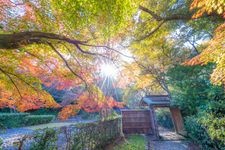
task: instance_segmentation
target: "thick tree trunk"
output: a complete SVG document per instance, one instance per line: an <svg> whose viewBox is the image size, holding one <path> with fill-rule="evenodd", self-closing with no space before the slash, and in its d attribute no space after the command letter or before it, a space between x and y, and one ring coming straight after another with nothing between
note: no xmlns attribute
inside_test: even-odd
<svg viewBox="0 0 225 150"><path fill-rule="evenodd" d="M31 44L36 43L40 43L47 44L46 41L47 40L55 40L62 41L75 45L83 44L86 43L78 40L71 39L64 36L52 33L39 32L33 31L28 31L26 32L22 32L10 34L0 34L0 49L13 49L18 48Z"/></svg>

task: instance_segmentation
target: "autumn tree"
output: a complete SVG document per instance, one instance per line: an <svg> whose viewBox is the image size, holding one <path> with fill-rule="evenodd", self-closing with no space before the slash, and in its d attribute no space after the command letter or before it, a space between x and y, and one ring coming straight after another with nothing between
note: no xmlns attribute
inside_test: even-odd
<svg viewBox="0 0 225 150"><path fill-rule="evenodd" d="M96 0L91 1L77 0L58 1L54 0L17 0L13 1L9 0L0 0L0 53L1 57L0 74L1 79L0 86L1 102L0 107L10 107L22 111L44 107L60 107L52 98L50 94L43 90L42 85L60 90L65 89L69 90L75 87L82 89L79 94L82 98L77 97L78 101L73 101L73 105L66 107L64 112L71 112L67 114L62 112L61 118L65 118L71 114L75 114L76 110L85 109L84 103L78 103L84 101L93 100L93 106L100 104L95 108L110 107L103 103L95 103L96 93L101 93L96 87L92 87L98 79L95 73L99 69L98 63L102 60L117 61L123 54L120 50L125 48L118 48L121 43L128 43L126 47L132 54L132 63L127 64L122 74L130 77L120 79L121 85L134 84L136 89L140 89L146 93L151 93L155 92L171 94L169 88L166 82L167 79L166 74L167 70L176 64L181 63L188 58L195 56L192 60L188 61L187 64L205 64L208 62L216 62L217 66L212 75L212 80L216 83L220 84L224 82L223 52L224 38L224 4L222 0L217 1L209 0L205 1L199 0L181 0L177 1L165 0L154 0L150 1L140 0L119 0L115 1L107 0L100 1ZM212 38L208 45L200 44ZM110 98L102 96L105 102ZM90 99L85 98L88 94ZM24 104L27 101L29 105ZM200 52L207 47L202 53Z"/></svg>
<svg viewBox="0 0 225 150"><path fill-rule="evenodd" d="M137 6L132 0L120 0L116 2L107 0L103 1L93 0L95 1L75 1L71 0L67 1L48 1L44 0L32 1L15 0L17 1L5 0L0 0L0 47L1 63L0 67L1 77L0 90L1 92L0 107L10 107L22 111L44 107L60 107L53 99L51 95L42 89L42 83L47 87L53 87L57 89L69 89L73 87L80 87L84 89L89 93L94 92L88 87L94 83L95 77L93 74L97 69L95 62L99 59L111 59L108 52L113 51L120 55L121 52L111 49L112 45L107 44L119 39L125 34L123 29L130 27L130 17L136 10ZM76 110L84 107L79 103ZM90 101L97 98L89 97ZM108 103L113 103L110 99Z"/></svg>
<svg viewBox="0 0 225 150"><path fill-rule="evenodd" d="M139 75L135 75L140 79L136 80L142 81L146 84L142 87L149 89L153 93L155 92L150 88L154 85L153 89L156 89L156 85L161 88L161 93L165 93L170 94L169 87L167 86L165 73L166 74L167 70L177 64L179 64L188 59L201 53L205 46L201 42L211 39L213 35L213 33L217 26L223 22L223 18L219 15L212 13L205 13L197 18L194 16L199 12L195 9L193 9L195 1L185 0L179 1L154 1L142 3L139 6L140 13L139 13L135 24L136 28L133 32L131 45L129 49L133 54L135 58L135 61L138 65ZM149 80L144 80L147 78ZM200 6L203 7L204 5Z"/></svg>
<svg viewBox="0 0 225 150"><path fill-rule="evenodd" d="M191 6L191 9L196 9L198 10L193 17L198 18L202 16L207 13L208 14L215 14L219 16L223 17L223 21L215 30L213 38L207 43L206 47L203 52L199 55L193 58L185 63L187 65L202 65L206 64L210 62L216 63L216 67L213 71L211 78L212 82L219 85L224 85L225 80L224 79L225 74L224 67L224 44L225 26L224 22L225 14L225 3L222 1L210 1L212 0L206 1L202 1L194 0Z"/></svg>
<svg viewBox="0 0 225 150"><path fill-rule="evenodd" d="M136 77L136 88L143 90L147 94L170 94L170 92L166 82L166 77L165 75L168 68L177 63L179 63L187 57L187 48L182 51L175 45L177 41L171 38L174 27L174 22L179 21L179 19L173 16L171 8L177 3L174 1L152 1L150 2L142 3L139 7L139 13L135 25L137 29L132 32L132 36L133 38L129 49L132 53L134 57L134 63L130 66L135 69L126 69L132 71L136 69L136 73L130 73L135 76L131 76L134 80ZM165 13L168 17L163 16Z"/></svg>

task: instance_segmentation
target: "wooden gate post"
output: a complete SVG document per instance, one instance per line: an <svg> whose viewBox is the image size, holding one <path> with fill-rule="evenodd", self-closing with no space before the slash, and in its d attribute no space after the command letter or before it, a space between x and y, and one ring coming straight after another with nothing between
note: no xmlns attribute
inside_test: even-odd
<svg viewBox="0 0 225 150"><path fill-rule="evenodd" d="M156 118L155 109L154 111L154 106L149 105L151 106L149 107L150 111L150 117L152 129L152 134L157 138L159 138L159 132L157 123Z"/></svg>
<svg viewBox="0 0 225 150"><path fill-rule="evenodd" d="M183 119L181 115L181 113L179 109L179 108L174 107L170 107L170 111L172 116L173 124L174 122L175 131L179 134L184 134L184 126Z"/></svg>

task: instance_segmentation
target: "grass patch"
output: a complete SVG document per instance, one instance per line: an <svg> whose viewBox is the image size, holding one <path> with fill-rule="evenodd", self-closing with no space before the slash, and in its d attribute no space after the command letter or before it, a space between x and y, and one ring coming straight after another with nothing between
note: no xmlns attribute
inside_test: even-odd
<svg viewBox="0 0 225 150"><path fill-rule="evenodd" d="M128 136L124 142L118 145L117 145L112 149L115 150L145 150L146 142L146 140L144 136L142 135L132 135Z"/></svg>

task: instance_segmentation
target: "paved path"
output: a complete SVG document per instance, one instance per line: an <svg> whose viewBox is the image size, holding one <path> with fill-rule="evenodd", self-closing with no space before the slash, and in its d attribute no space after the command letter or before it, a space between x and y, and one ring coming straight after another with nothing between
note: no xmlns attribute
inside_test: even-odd
<svg viewBox="0 0 225 150"><path fill-rule="evenodd" d="M197 146L193 144L189 141L186 140L183 136L179 135L172 131L161 128L159 128L160 132L160 140L156 140L155 137L149 137L149 142L148 144L149 150L200 150Z"/></svg>
<svg viewBox="0 0 225 150"><path fill-rule="evenodd" d="M189 143L185 141L150 141L150 150L190 150L189 147Z"/></svg>
<svg viewBox="0 0 225 150"><path fill-rule="evenodd" d="M164 127L159 127L159 134L162 140L167 141L180 141L185 140L185 136L184 138L183 136L176 133L175 131L163 128Z"/></svg>
<svg viewBox="0 0 225 150"><path fill-rule="evenodd" d="M9 129L1 131L0 132L0 138L4 139L4 140L8 138L13 138L18 136L27 135L31 134L33 131L32 129L24 128L12 128L14 129Z"/></svg>

